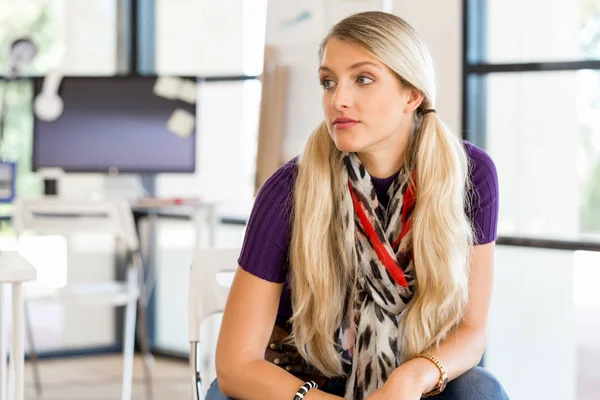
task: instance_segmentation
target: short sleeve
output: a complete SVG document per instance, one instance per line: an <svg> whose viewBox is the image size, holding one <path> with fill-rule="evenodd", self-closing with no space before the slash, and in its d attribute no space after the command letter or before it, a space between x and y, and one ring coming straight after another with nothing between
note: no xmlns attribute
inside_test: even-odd
<svg viewBox="0 0 600 400"><path fill-rule="evenodd" d="M238 263L242 269L258 277L268 281L280 283L284 282L288 263L288 252L290 239L291 215L293 196L293 189L296 172L296 158L281 166L263 185L256 196L246 230Z"/></svg>
<svg viewBox="0 0 600 400"><path fill-rule="evenodd" d="M491 157L483 150L470 143L465 142L466 151L470 161L470 168L471 190L469 194L469 209L468 213L471 219L474 230L475 244L485 244L497 240L498 213L499 213L498 179L496 167Z"/></svg>

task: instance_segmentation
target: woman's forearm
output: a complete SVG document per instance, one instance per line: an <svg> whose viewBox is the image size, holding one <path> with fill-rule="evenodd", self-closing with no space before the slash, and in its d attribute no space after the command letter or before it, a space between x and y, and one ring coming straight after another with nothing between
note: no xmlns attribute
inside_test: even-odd
<svg viewBox="0 0 600 400"><path fill-rule="evenodd" d="M237 363L236 366L225 371L218 372L218 381L221 391L226 395L235 399L242 400L287 399L292 400L298 390L305 382L301 380L279 367L265 360L252 360L252 361ZM324 392L318 389L313 389L303 398L309 400L338 400L342 398Z"/></svg>
<svg viewBox="0 0 600 400"><path fill-rule="evenodd" d="M460 326L453 332L448 335L440 344L438 348L433 347L423 352L436 358L440 361L448 376L448 381L453 380L474 367L479 363L485 347L485 331L481 329L477 329L465 324ZM424 394L435 387L439 379L439 370L432 362L424 358L415 358L403 364L395 370L390 379L394 379L400 384L404 384L408 381L412 381L421 386Z"/></svg>

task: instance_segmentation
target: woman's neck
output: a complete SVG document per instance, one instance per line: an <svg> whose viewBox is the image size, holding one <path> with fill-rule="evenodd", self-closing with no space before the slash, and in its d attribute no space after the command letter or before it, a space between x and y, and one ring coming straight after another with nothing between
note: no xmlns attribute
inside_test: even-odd
<svg viewBox="0 0 600 400"><path fill-rule="evenodd" d="M399 171L404 163L405 157L405 152L407 147L407 143L402 146L383 147L372 151L358 152L358 156L361 162L371 177L380 178L387 178L393 175Z"/></svg>

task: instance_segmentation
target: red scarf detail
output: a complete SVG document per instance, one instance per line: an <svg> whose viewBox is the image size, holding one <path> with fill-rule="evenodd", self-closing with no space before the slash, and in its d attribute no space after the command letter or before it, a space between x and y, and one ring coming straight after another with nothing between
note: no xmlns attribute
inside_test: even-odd
<svg viewBox="0 0 600 400"><path fill-rule="evenodd" d="M349 180L348 184L355 212L371 244L379 259L396 282L403 287L408 287L404 273L394 257L391 256L381 241L360 202L357 197L350 181ZM403 197L402 216L402 229L397 239L393 242L392 247L393 251L396 251L401 242L411 229L412 223L412 218L406 218L414 206L416 198L416 188L413 182L409 184ZM409 255L412 259L412 250Z"/></svg>

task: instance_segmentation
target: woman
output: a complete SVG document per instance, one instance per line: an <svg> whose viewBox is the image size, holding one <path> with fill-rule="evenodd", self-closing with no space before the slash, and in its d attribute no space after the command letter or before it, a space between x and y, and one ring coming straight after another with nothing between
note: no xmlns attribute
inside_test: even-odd
<svg viewBox="0 0 600 400"><path fill-rule="evenodd" d="M500 384L478 365L485 347L485 331L492 284L492 268L497 219L497 177L493 162L483 151L451 134L434 111L435 98L434 75L430 54L410 26L394 15L377 12L365 12L348 17L334 26L321 45L319 75L323 90L324 122L313 132L301 156L285 164L268 180L258 194L248 226L237 273L227 302L217 348L217 379L209 390L208 399L324 399L413 400L437 394L439 399L508 399Z"/></svg>

